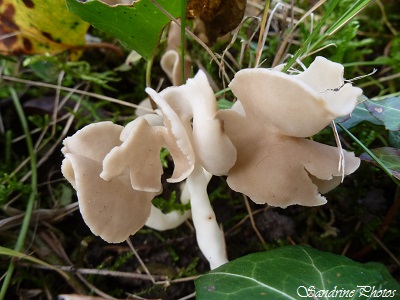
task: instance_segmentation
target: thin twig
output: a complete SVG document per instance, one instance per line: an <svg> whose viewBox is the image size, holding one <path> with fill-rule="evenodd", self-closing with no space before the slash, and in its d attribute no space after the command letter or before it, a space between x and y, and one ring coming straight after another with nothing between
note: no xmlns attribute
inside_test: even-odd
<svg viewBox="0 0 400 300"><path fill-rule="evenodd" d="M150 279L154 285L155 281L155 280L153 276L150 272L147 267L144 263L140 256L139 256L130 239L129 237L126 241L131 250L135 256L146 273L150 278Z"/></svg>
<svg viewBox="0 0 400 300"><path fill-rule="evenodd" d="M167 276L159 275L154 275L150 276L146 274L134 273L130 272L126 272L107 270L97 269L81 268L77 268L73 266L53 266L65 272L74 273L78 273L84 275L89 275L106 276L122 278L135 279L149 281L151 281L155 279L160 280L164 281L157 281L158 284L165 282ZM34 268L39 269L49 270L49 268L45 266L39 265L33 265L23 263L19 265L32 267ZM168 281L171 282L173 281Z"/></svg>
<svg viewBox="0 0 400 300"><path fill-rule="evenodd" d="M264 239L260 233L256 225L254 220L253 213L251 210L250 205L248 199L248 197L242 193L243 197L246 207L247 211L248 211L251 224L253 228L253 229L257 235L261 242L261 243L265 245L266 243Z"/></svg>
<svg viewBox="0 0 400 300"><path fill-rule="evenodd" d="M345 166L344 151L342 147L341 142L337 129L334 119L333 121L332 119L331 124L334 135L335 140L338 150L339 154L338 171L339 172L341 173L341 182L343 182L345 175Z"/></svg>
<svg viewBox="0 0 400 300"><path fill-rule="evenodd" d="M389 227L390 223L393 221L395 214L399 211L400 207L400 189L399 186L396 190L395 194L395 198L393 203L389 209L382 223L377 232L377 234L378 238L382 238L384 234Z"/></svg>
<svg viewBox="0 0 400 300"><path fill-rule="evenodd" d="M262 38L261 43L260 53L257 52L256 60L255 63L255 67L259 67L263 62L260 63L261 56L262 52L262 50L264 47L268 33L269 33L269 29L271 25L272 20L274 17L275 13L277 10L277 9L281 7L281 3L278 2L271 12L266 24L265 27Z"/></svg>
<svg viewBox="0 0 400 300"><path fill-rule="evenodd" d="M320 1L319 1L301 17L299 21L294 25L286 36L279 49L276 55L272 64L272 67L276 66L279 62L289 41L293 34L295 29L312 13L319 7L328 0L322 0Z"/></svg>
<svg viewBox="0 0 400 300"><path fill-rule="evenodd" d="M196 292L194 292L190 294L179 299L177 300L185 300L193 298L196 296Z"/></svg>
<svg viewBox="0 0 400 300"><path fill-rule="evenodd" d="M150 109L142 106L124 101L110 97L90 92L88 92L72 88L65 87L47 83L34 81L12 77L11 76L1 75L0 80L2 79L8 81L17 82L26 84L31 85L43 87L55 89L59 89L65 91L71 92L103 100L129 107L135 108L139 108L146 111L152 112L153 110Z"/></svg>
<svg viewBox="0 0 400 300"><path fill-rule="evenodd" d="M154 283L157 285L168 285L172 283L179 283L193 281L199 278L201 276L199 275L195 275L197 276L193 276L182 278L181 278L170 280L158 281Z"/></svg>
<svg viewBox="0 0 400 300"><path fill-rule="evenodd" d="M82 283L86 285L89 288L95 293L100 296L106 299L114 300L118 300L117 299L113 297L102 291L87 280L85 280L87 279L80 274L78 272L76 275Z"/></svg>
<svg viewBox="0 0 400 300"><path fill-rule="evenodd" d="M247 214L247 215L232 227L228 230L225 232L225 236L228 236L238 228L242 225L250 218L249 214ZM269 207L266 207L262 208L252 212L252 214L253 216L257 214L265 211Z"/></svg>
<svg viewBox="0 0 400 300"><path fill-rule="evenodd" d="M399 266L400 266L400 262L399 260L386 246L376 235L372 234L371 236L382 248L393 260Z"/></svg>
<svg viewBox="0 0 400 300"><path fill-rule="evenodd" d="M345 246L341 253L342 256L344 256L348 253L347 252L351 245L353 240L351 238ZM358 232L358 231L360 228L362 224L362 222L360 221L358 221L353 231L354 233Z"/></svg>

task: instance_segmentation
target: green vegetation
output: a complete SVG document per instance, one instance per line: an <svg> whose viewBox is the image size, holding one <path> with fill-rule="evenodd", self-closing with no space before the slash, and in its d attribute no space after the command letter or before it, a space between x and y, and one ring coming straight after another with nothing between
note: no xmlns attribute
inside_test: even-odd
<svg viewBox="0 0 400 300"><path fill-rule="evenodd" d="M167 47L167 28L142 49L137 49L142 58L124 46L136 47L138 41L129 34L126 23L116 22L127 30L121 33L115 24L89 29L89 34L97 39L95 45L86 46L78 60L71 60L69 53L28 55L0 53L0 274L2 287L0 298L53 299L62 294L76 294L129 299L186 299L195 292L194 279L208 271L208 264L196 244L194 230L190 219L176 229L160 232L145 227L131 238L131 244L108 244L90 232L79 213L75 191L63 177L60 170L62 141L86 125L106 120L125 125L135 118L135 110L146 95L144 91L146 84L161 90L172 85L160 67L160 58ZM232 36L219 40L206 51L193 34L186 33L185 55L194 61L192 75L200 68L204 69L212 80L220 109L229 108L235 99L227 86L237 70L258 65L267 68L286 62L285 70L292 72L310 64L317 55L345 65L345 77L363 90L364 97L351 116L336 120L342 146L363 159L360 169L327 195L328 204L317 207L292 206L284 209L255 204L227 187L225 178L213 177L207 187L218 221L225 234L229 259L233 260L248 254L293 245L308 245L320 251L346 256L358 262L378 262L384 265L395 280L400 280L400 225L399 221L400 139L400 50L400 6L393 1L345 0L318 1L283 1L279 5L274 1L249 1L245 19L231 43ZM167 150L163 149L160 155L164 166L163 193L152 202L165 213L174 210L186 211L190 206L179 203L181 185L167 183L174 166ZM329 127L312 139L336 146L334 133ZM175 17L180 17L182 0L171 8ZM269 24L264 45L259 24ZM66 0L73 11L84 4ZM187 19L185 27L194 32L194 20ZM109 8L94 2L105 15ZM117 8L122 16L133 8ZM266 2L270 8L268 14L264 13ZM380 273L389 276L379 264ZM161 20L158 29L162 29L165 20ZM73 47L73 59L78 57ZM154 2L149 0L142 3L148 5ZM136 29L141 35L143 28Z"/></svg>

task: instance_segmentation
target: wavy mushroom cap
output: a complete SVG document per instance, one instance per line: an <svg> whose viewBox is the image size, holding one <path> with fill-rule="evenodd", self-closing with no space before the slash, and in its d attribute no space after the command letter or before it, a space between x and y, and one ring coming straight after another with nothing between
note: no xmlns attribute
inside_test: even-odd
<svg viewBox="0 0 400 300"><path fill-rule="evenodd" d="M336 147L332 147L304 139L317 133L338 116L348 114L353 110L362 91L348 84L343 86L343 67L323 58L318 58L306 71L299 75L289 75L270 69L248 69L239 71L229 86L239 100L232 109L218 112L218 117L224 122L226 133L237 148L237 161L228 174L227 184L233 189L247 195L256 203L267 203L273 206L284 207L295 204L310 206L325 204L326 200L320 193L329 191L340 183L342 172L339 168L340 153ZM359 167L360 161L354 154L344 151L344 175L349 175ZM321 71L328 73L322 76Z"/></svg>
<svg viewBox="0 0 400 300"><path fill-rule="evenodd" d="M356 106L358 97L362 95L362 90L347 84L343 85L343 66L329 61L319 56L307 70L298 75L290 75L271 69L254 68L241 70L237 73L229 86L240 101L247 116L257 118L260 126L265 126L278 133L289 136L300 137L309 137L319 132L338 116L349 114Z"/></svg>
<svg viewBox="0 0 400 300"><path fill-rule="evenodd" d="M170 87L157 94L153 89L145 89L157 104L162 112L165 124L176 138L183 152L193 154L198 162L209 172L214 175L226 175L228 171L236 161L236 149L225 132L223 124L216 116L218 110L217 109L216 99L204 72L199 71L193 79L189 79L186 84L178 87ZM181 142L184 140L189 142Z"/></svg>
<svg viewBox="0 0 400 300"><path fill-rule="evenodd" d="M125 172L112 180L107 181L100 177L102 170L102 162L106 155L115 147L121 144L119 137L124 127L108 122L101 122L86 126L71 137L65 139L62 151L65 156L62 165L62 173L77 191L80 211L85 222L93 233L108 242L113 243L122 242L143 227L150 214L152 200L156 193L149 193L132 189L129 178L129 174Z"/></svg>

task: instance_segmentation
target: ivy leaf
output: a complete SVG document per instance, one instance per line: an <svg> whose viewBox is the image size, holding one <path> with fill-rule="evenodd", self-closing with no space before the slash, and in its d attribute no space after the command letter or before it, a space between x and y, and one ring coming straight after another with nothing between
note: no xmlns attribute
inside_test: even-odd
<svg viewBox="0 0 400 300"><path fill-rule="evenodd" d="M121 5L111 6L95 0L86 2L80 2L76 0L66 0L67 5L70 10L95 27L119 39L123 45L138 52L141 56L147 60L151 59L160 38L163 29L171 20L149 0L142 0L135 2L131 5ZM182 0L157 0L157 3L176 18L180 16L181 10Z"/></svg>
<svg viewBox="0 0 400 300"><path fill-rule="evenodd" d="M369 100L365 101L364 103L367 109L374 117L383 122L383 123L388 130L396 131L400 131L400 97L389 97L382 100L377 101Z"/></svg>
<svg viewBox="0 0 400 300"><path fill-rule="evenodd" d="M21 1L17 0L2 0L0 3L0 53L5 54L17 55L24 54L56 54L71 48L74 55L79 55L79 50L75 49L85 44L85 34L90 24L84 22L78 17L68 11L63 0L53 0L41 1L25 0Z"/></svg>
<svg viewBox="0 0 400 300"><path fill-rule="evenodd" d="M390 170L392 174L396 179L400 180L400 149L398 149L390 147L381 147L383 148L378 148L370 150L371 152L378 157L386 167ZM375 165L377 165L373 158L371 157L366 153L362 153L359 158Z"/></svg>
<svg viewBox="0 0 400 300"><path fill-rule="evenodd" d="M400 131L389 131L389 141L390 145L396 148L400 149Z"/></svg>
<svg viewBox="0 0 400 300"><path fill-rule="evenodd" d="M376 298L380 298L385 292L387 297L391 294L393 299L399 294L400 286L391 276L382 264L374 263L361 264L342 256L319 251L309 247L295 246L288 246L260 253L251 254L228 263L202 276L195 281L196 289L196 296L198 300L258 299L293 300L304 298L313 299L368 299L365 295L372 296L374 292L381 291ZM342 290L352 292L352 296L340 297L334 292Z"/></svg>
<svg viewBox="0 0 400 300"><path fill-rule="evenodd" d="M362 122L366 121L376 125L383 125L382 121L381 121L373 116L371 114L366 108L364 104L364 102L362 102L357 105L351 114L343 117L340 117L336 119L336 123L339 123L347 129L349 129L357 125Z"/></svg>

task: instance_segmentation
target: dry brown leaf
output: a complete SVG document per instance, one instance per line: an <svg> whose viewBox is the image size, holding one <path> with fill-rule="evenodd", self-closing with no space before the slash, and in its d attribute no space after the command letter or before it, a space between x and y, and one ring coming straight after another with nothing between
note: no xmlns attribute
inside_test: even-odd
<svg viewBox="0 0 400 300"><path fill-rule="evenodd" d="M205 32L209 44L212 44L218 37L226 34L233 30L239 25L243 18L246 6L246 0L190 0L187 7L187 17L192 18L199 17L204 22Z"/></svg>

